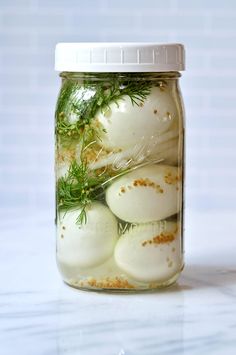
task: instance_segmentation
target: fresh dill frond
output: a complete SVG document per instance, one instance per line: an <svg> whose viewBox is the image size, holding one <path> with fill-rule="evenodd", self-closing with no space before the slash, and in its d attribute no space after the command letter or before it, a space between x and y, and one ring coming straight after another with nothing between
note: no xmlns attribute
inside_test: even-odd
<svg viewBox="0 0 236 355"><path fill-rule="evenodd" d="M135 105L139 105L140 103L144 103L144 102L149 94L150 94L151 87L150 82L144 81L140 81L136 82L130 81L121 89L121 93L123 97L125 95L129 96L133 106Z"/></svg>
<svg viewBox="0 0 236 355"><path fill-rule="evenodd" d="M88 171L87 165L83 163L78 164L74 159L71 164L68 172L66 176L59 178L57 184L57 203L59 210L66 211L72 209L81 209L76 222L80 225L87 222L86 212L86 208L92 201L96 200L96 195L101 194L102 187L102 183L107 179L107 175L101 176L96 175L94 171Z"/></svg>

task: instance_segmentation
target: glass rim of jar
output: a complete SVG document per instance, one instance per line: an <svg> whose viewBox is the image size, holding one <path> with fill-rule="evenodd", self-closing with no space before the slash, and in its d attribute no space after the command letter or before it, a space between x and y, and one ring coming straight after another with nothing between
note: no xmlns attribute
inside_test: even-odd
<svg viewBox="0 0 236 355"><path fill-rule="evenodd" d="M179 71L155 72L73 72L63 71L58 74L63 79L75 80L82 79L86 79L96 81L104 80L106 79L109 81L110 78L119 77L117 78L123 79L121 78L132 80L156 80L163 79L174 80L179 79L182 75Z"/></svg>

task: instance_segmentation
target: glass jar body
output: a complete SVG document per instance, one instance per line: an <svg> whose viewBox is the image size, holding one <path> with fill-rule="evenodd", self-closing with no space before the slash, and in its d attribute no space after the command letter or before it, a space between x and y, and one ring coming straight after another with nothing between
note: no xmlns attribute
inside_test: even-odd
<svg viewBox="0 0 236 355"><path fill-rule="evenodd" d="M88 74L62 72L62 84L56 108L56 162L55 167L56 177L57 262L64 281L73 287L95 290L133 291L148 290L167 286L175 282L183 267L183 191L184 169L184 116L181 95L178 84L179 72L159 73L106 73Z"/></svg>

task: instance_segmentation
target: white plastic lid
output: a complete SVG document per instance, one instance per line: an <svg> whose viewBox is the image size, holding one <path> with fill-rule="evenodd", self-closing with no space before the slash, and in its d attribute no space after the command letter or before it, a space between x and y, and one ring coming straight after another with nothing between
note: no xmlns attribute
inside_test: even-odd
<svg viewBox="0 0 236 355"><path fill-rule="evenodd" d="M178 43L170 44L140 43L60 43L56 45L55 58L55 70L59 71L76 72L157 72L180 71L185 70L185 55L184 46Z"/></svg>

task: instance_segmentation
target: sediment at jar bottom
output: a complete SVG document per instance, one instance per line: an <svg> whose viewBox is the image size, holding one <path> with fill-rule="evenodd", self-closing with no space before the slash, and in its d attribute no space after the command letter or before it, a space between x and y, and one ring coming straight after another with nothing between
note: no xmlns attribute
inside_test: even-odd
<svg viewBox="0 0 236 355"><path fill-rule="evenodd" d="M68 279L63 277L64 282L68 285L74 288L89 291L103 291L119 293L128 293L137 292L152 291L165 288L170 286L174 284L178 279L183 269L183 265L180 270L170 279L161 282L143 283L138 283L133 280L128 278L118 277L113 278L107 277L101 279L97 279L93 277L84 280L78 279Z"/></svg>
<svg viewBox="0 0 236 355"><path fill-rule="evenodd" d="M183 268L183 265L170 279L166 279L162 281L146 282L138 282L127 275L122 274L119 276L110 276L104 275L104 277L89 276L87 277L75 276L77 277L67 277L66 267L63 265L58 265L59 269L63 278L64 282L70 286L80 289L99 291L129 292L144 291L153 290L170 286L171 285L176 282Z"/></svg>

